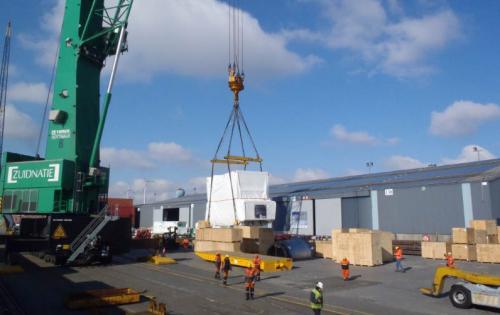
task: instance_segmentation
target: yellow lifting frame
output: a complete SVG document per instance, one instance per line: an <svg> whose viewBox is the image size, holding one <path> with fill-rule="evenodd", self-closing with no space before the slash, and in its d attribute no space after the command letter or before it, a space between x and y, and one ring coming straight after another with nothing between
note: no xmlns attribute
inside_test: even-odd
<svg viewBox="0 0 500 315"><path fill-rule="evenodd" d="M456 268L452 268L443 266L436 268L432 288L421 288L420 291L424 294L429 295L438 296L442 293L446 277L450 277L463 280L471 283L492 286L500 286L500 277L469 272L461 270Z"/></svg>
<svg viewBox="0 0 500 315"><path fill-rule="evenodd" d="M84 309L104 306L113 305L120 305L140 302L140 293L130 288L112 288L110 289L99 289L86 291L72 295L66 299L65 304L68 309Z"/></svg>
<svg viewBox="0 0 500 315"><path fill-rule="evenodd" d="M231 252L226 252L209 251L205 252L195 252L195 254L205 261L215 262L216 254L219 253L221 254L221 258L224 259L225 255L229 255L230 260L232 265L235 266L244 267L253 266L254 257L258 254L251 254ZM289 258L269 256L263 255L259 255L261 263L260 267L263 272L270 272L287 271L293 269L293 261Z"/></svg>

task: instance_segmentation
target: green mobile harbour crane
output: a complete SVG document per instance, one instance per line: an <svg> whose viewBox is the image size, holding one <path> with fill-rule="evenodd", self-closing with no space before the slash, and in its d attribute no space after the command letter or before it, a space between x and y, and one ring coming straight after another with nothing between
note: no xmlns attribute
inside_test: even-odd
<svg viewBox="0 0 500 315"><path fill-rule="evenodd" d="M127 50L127 23L134 0L114 0L114 6L106 6L111 1L97 0L67 0L61 31L52 105L49 115L48 135L45 158L8 152L3 153L0 182L1 210L4 216L21 215L19 231L7 239L6 253L26 251L44 252L48 260L59 263L70 262L88 263L96 257L109 257L109 241L105 236L105 230L116 238L123 237L118 241L123 244L130 238L130 224L119 224L120 220L108 212L106 206L109 181L109 169L100 166L99 151L101 139L112 94L112 88L120 55ZM100 75L108 56L114 56L109 81L100 113Z"/></svg>

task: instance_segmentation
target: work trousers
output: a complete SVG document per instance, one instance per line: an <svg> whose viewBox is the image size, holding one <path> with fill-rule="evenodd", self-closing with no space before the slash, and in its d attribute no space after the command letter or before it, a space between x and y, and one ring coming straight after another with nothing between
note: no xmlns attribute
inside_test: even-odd
<svg viewBox="0 0 500 315"><path fill-rule="evenodd" d="M404 272L405 271L404 268L402 264L402 260L400 259L396 259L396 271L400 271Z"/></svg>
<svg viewBox="0 0 500 315"><path fill-rule="evenodd" d="M349 269L342 269L342 275L344 280L348 280L350 275L350 273Z"/></svg>
<svg viewBox="0 0 500 315"><path fill-rule="evenodd" d="M321 309L313 309L312 308L313 314L317 315L320 315L321 313Z"/></svg>

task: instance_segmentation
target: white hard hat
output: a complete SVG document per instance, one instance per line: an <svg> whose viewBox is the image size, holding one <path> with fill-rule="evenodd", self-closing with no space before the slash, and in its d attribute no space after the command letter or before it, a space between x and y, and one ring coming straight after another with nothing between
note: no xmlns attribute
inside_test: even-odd
<svg viewBox="0 0 500 315"><path fill-rule="evenodd" d="M323 288L323 283L322 282L318 282L316 285L316 287L322 290Z"/></svg>

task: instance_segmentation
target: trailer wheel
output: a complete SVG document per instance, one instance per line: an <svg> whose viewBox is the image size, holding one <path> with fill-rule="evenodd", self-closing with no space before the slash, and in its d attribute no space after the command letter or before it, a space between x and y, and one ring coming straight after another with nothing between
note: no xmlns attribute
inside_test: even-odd
<svg viewBox="0 0 500 315"><path fill-rule="evenodd" d="M472 302L471 295L470 291L461 285L453 285L450 290L449 297L451 302L455 307L463 309L467 309L472 307Z"/></svg>

